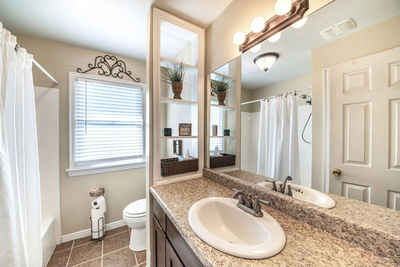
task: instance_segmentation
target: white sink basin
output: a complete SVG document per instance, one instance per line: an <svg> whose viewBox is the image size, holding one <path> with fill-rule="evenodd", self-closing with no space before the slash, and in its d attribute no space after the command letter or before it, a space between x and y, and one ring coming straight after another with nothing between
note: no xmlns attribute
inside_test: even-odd
<svg viewBox="0 0 400 267"><path fill-rule="evenodd" d="M293 198L295 198L315 205L320 207L329 209L335 207L335 201L330 197L328 195L314 189L295 184L289 184L293 187L292 188ZM261 182L257 184L264 187L270 188L272 187L272 183L270 182ZM280 183L282 182L276 182L277 187L279 188ZM294 190L293 189L300 189L300 193Z"/></svg>
<svg viewBox="0 0 400 267"><path fill-rule="evenodd" d="M255 217L247 213L236 206L238 201L235 199L219 197L211 197L202 199L193 204L189 211L188 219L191 227L198 237L211 246L225 253L244 258L253 259L258 259L267 258L275 255L281 251L284 247L286 242L286 238L283 230L277 221L267 213L263 212L264 216L260 218Z"/></svg>

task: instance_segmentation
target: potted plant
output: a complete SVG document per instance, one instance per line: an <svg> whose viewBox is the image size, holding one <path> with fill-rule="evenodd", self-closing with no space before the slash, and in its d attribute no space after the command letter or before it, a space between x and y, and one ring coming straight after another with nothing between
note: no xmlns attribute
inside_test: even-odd
<svg viewBox="0 0 400 267"><path fill-rule="evenodd" d="M182 89L183 85L183 81L185 73L183 62L179 63L181 64L172 64L166 67L162 68L162 72L163 76L162 80L167 83L171 85L174 96L174 99L182 99L181 96Z"/></svg>
<svg viewBox="0 0 400 267"><path fill-rule="evenodd" d="M211 94L212 96L217 95L219 105L225 105L224 101L225 101L226 96L226 92L229 88L229 82L228 78L221 76L223 77L218 80L211 80Z"/></svg>

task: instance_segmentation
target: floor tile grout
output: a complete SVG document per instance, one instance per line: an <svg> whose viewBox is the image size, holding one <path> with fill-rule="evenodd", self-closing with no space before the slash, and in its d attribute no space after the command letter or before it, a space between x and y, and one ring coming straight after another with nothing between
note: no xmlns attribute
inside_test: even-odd
<svg viewBox="0 0 400 267"><path fill-rule="evenodd" d="M121 234L121 238L124 237L125 238L124 234L128 233L130 235L130 228L110 235L105 236L101 241L101 252L99 256L76 263L72 263L74 261L83 259L75 259L80 252L86 249L81 246L89 246L85 248L93 248L91 246L99 246L100 244L96 244L96 240L88 240L88 242L84 243L78 245L78 240L84 238L84 237L78 239L72 240L72 244L69 248L63 249L52 253L52 255L60 255L59 252L69 253L63 257L68 256L64 267L78 267L86 264L90 262L92 263L100 261L100 267L104 267L104 258L109 255L113 255L107 258L113 259L117 259L119 257L115 254L120 251L128 249L130 250L129 245L120 248L109 252L105 253L105 242L108 238L108 237L112 238L113 237ZM138 260L137 252L133 251L129 252L134 254L131 256L135 257L131 259L135 261L135 264L131 267L146 267L146 261L139 263ZM80 251L73 252L74 249L78 249ZM114 246L106 246L110 249ZM114 239L108 242L114 242ZM74 253L74 257L72 257L72 253ZM120 239L118 236L117 239L118 241ZM126 251L121 254L126 254ZM57 256L57 258L62 257L62 256ZM86 241L86 239L80 241ZM110 263L113 264L113 261Z"/></svg>
<svg viewBox="0 0 400 267"><path fill-rule="evenodd" d="M98 257L96 257L86 261L82 262L79 263L72 266L70 267L75 267L81 265L85 263L87 263L96 259L100 258L100 256Z"/></svg>
<svg viewBox="0 0 400 267"><path fill-rule="evenodd" d="M104 252L104 240L102 240L102 244L101 257L101 267L103 267Z"/></svg>
<svg viewBox="0 0 400 267"><path fill-rule="evenodd" d="M73 240L71 247L71 249L67 260L66 267L68 267L69 261L71 257L73 248L74 246L75 240Z"/></svg>
<svg viewBox="0 0 400 267"><path fill-rule="evenodd" d="M134 266L138 266L139 265L138 262L136 254L136 252L134 252L134 254L136 265Z"/></svg>
<svg viewBox="0 0 400 267"><path fill-rule="evenodd" d="M104 256L102 257L107 256L115 252L117 252L127 248L128 247L130 246L126 246L121 248L120 248L116 250L109 252L103 255Z"/></svg>
<svg viewBox="0 0 400 267"><path fill-rule="evenodd" d="M110 235L105 236L104 238L106 238L114 236L125 232L129 232L129 230L126 230L124 231ZM61 250L55 252L54 251L52 255L56 254L60 252L63 252L67 250L72 249L72 245L71 247ZM93 242L97 241L95 240L91 240L86 243L81 244L74 247L79 247L90 243ZM75 241L79 239L74 239L76 240L71 240L75 242Z"/></svg>

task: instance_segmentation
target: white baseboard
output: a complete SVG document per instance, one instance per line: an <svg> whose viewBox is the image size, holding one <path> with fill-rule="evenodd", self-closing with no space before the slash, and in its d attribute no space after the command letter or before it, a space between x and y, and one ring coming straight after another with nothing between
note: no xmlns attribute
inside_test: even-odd
<svg viewBox="0 0 400 267"><path fill-rule="evenodd" d="M84 237L90 236L91 234L91 228L87 229L72 233L64 235L61 236L61 241L62 243L77 239ZM106 230L110 230L126 225L124 221L122 220L118 220L120 221L117 221L106 224Z"/></svg>

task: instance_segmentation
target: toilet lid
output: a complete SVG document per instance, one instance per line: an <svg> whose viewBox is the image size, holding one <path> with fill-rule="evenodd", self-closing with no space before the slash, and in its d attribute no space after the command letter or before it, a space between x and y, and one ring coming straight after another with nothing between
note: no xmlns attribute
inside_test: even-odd
<svg viewBox="0 0 400 267"><path fill-rule="evenodd" d="M129 204L124 210L124 212L128 215L138 215L145 214L146 212L146 199L140 199Z"/></svg>

